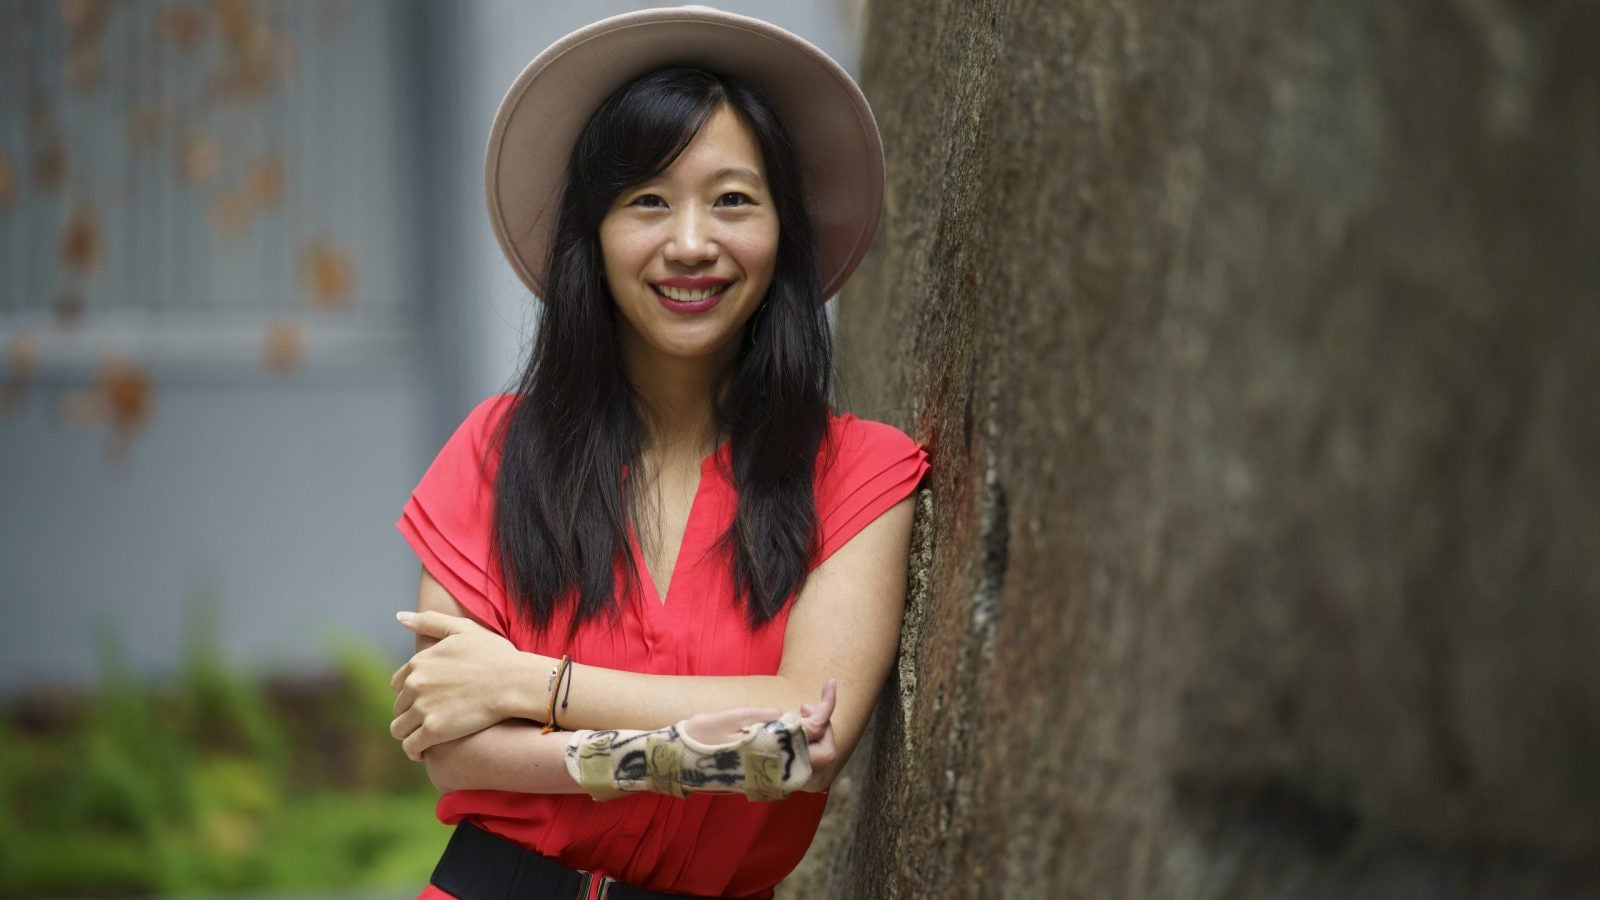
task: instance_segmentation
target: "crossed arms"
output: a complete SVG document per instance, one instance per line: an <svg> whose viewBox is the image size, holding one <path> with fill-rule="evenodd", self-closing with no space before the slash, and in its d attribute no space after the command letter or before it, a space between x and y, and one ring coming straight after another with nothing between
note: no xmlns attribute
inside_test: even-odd
<svg viewBox="0 0 1600 900"><path fill-rule="evenodd" d="M689 733L706 744L730 740L748 723L775 719L786 709L801 713L815 775L806 790L824 790L858 743L894 657L903 611L913 501L906 499L874 520L811 572L789 615L779 672L769 676L678 676L645 674L575 664L569 704L559 717L564 729L655 729L687 720ZM579 793L583 789L568 775L564 760L567 733L542 734L533 720L544 719L552 658L518 651L509 641L473 620L445 588L423 570L416 614L405 624L417 634L417 653L394 674L391 684L397 695L391 731L411 758L422 761L439 790L494 789L534 793Z"/></svg>

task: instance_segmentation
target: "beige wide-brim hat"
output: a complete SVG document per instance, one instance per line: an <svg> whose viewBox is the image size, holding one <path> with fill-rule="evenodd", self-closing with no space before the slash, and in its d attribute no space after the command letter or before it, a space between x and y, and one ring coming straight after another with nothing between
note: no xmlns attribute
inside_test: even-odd
<svg viewBox="0 0 1600 900"><path fill-rule="evenodd" d="M805 179L824 299L835 295L865 255L878 224L884 181L882 146L873 113L856 83L833 59L800 37L768 23L702 6L649 9L607 18L566 35L538 55L514 81L501 104L489 138L486 159L486 186L489 216L496 235L513 268L536 296L543 296L548 251L571 149L594 111L612 92L647 72L671 66L697 67L731 76L757 89L775 110L796 149Z"/></svg>

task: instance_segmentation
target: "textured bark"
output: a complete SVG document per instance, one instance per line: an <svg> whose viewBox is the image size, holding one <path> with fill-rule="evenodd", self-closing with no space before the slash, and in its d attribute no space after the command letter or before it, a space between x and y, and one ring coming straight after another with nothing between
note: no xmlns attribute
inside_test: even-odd
<svg viewBox="0 0 1600 900"><path fill-rule="evenodd" d="M863 77L885 136L890 176L884 227L841 306L840 335L853 408L903 426L929 445L935 464L917 531L910 604L897 671L809 861L784 885L784 897L1600 897L1600 413L1591 397L1600 381L1600 8L1591 3L1455 0L1170 4L1149 0L884 0L872 6Z"/></svg>

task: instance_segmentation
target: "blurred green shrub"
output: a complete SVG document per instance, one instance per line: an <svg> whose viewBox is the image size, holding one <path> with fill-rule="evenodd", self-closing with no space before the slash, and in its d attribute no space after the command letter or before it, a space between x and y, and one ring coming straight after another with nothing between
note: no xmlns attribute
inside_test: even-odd
<svg viewBox="0 0 1600 900"><path fill-rule="evenodd" d="M85 694L61 699L46 727L0 718L0 897L340 891L419 887L424 884L450 833L432 815L436 793L421 768L407 761L387 732L393 698L387 687L392 664L351 641L333 648L334 675L312 680L256 682L229 671L204 635L194 638L180 677L163 682L139 681L128 674L114 646L106 644L101 682Z"/></svg>

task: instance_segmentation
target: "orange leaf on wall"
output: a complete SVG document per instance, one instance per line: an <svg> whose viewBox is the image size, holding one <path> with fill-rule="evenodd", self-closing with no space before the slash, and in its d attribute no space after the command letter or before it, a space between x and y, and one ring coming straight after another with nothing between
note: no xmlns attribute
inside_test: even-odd
<svg viewBox="0 0 1600 900"><path fill-rule="evenodd" d="M0 147L0 209L6 209L12 204L16 191L16 180L15 173L8 154Z"/></svg>
<svg viewBox="0 0 1600 900"><path fill-rule="evenodd" d="M74 209L60 237L58 249L61 263L70 270L82 273L93 271L102 263L105 250L103 238L97 214L91 206L80 202Z"/></svg>
<svg viewBox="0 0 1600 900"><path fill-rule="evenodd" d="M264 363L270 371L285 374L299 368L304 359L306 341L303 328L294 317L286 315L271 325L264 334L262 349Z"/></svg>
<svg viewBox="0 0 1600 900"><path fill-rule="evenodd" d="M25 331L12 335L7 347L5 380L0 385L0 413L8 415L20 409L25 396L27 385L38 365L40 357L39 342L35 336Z"/></svg>
<svg viewBox="0 0 1600 900"><path fill-rule="evenodd" d="M190 125L179 134L178 147L180 170L187 183L196 187L208 184L216 178L221 168L222 152L220 143L209 133L200 127Z"/></svg>
<svg viewBox="0 0 1600 900"><path fill-rule="evenodd" d="M346 251L334 242L325 238L314 238L302 249L300 262L301 278L310 296L312 306L325 312L342 311L353 305L355 276L354 265Z"/></svg>

